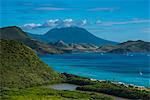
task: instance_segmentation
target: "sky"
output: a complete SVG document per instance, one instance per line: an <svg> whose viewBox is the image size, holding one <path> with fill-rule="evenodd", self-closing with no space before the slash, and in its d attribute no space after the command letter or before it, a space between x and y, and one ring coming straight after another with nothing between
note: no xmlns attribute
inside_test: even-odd
<svg viewBox="0 0 150 100"><path fill-rule="evenodd" d="M123 42L129 40L141 40L150 41L150 7L150 0L1 0L0 13L0 27L13 26L19 26L25 31L35 34L44 34L49 30L53 28L60 27L68 27L75 26L82 27L86 29L93 34L101 38L118 42Z"/></svg>

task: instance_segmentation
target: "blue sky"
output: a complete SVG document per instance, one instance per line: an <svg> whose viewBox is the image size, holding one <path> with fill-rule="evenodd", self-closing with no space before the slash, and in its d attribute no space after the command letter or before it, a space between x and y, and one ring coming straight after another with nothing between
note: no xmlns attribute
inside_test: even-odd
<svg viewBox="0 0 150 100"><path fill-rule="evenodd" d="M8 26L12 26L16 25L22 27L23 30L36 34L43 34L47 31L52 28L59 27L64 27L77 26L82 27L86 29L95 35L102 38L115 41L121 42L129 40L136 40L140 39L144 40L149 41L150 37L150 22L149 5L150 1L148 0L1 0L1 11L0 9L1 17L1 21L0 25L1 27Z"/></svg>

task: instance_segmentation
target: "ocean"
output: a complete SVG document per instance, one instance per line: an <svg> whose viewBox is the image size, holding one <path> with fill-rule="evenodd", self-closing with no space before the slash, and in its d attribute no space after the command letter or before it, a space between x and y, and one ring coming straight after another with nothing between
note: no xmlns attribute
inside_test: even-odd
<svg viewBox="0 0 150 100"><path fill-rule="evenodd" d="M72 54L65 54L45 55L41 55L39 56L41 59L43 61L55 70L59 72L66 72L68 73L77 75L91 78L101 80L108 80L116 82L121 82L135 85L140 86L150 87L150 54L144 53L135 53L121 54L101 53L74 53Z"/></svg>

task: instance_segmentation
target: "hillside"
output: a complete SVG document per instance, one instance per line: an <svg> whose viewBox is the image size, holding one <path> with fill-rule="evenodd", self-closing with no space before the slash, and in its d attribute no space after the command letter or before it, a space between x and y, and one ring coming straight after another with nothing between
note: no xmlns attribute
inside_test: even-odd
<svg viewBox="0 0 150 100"><path fill-rule="evenodd" d="M51 82L56 81L60 79L59 74L50 68L40 60L36 54L28 47L21 43L13 40L0 40L0 44L1 48L0 53L0 57L1 61L0 66L1 73L0 76L1 87L4 88L23 88L28 87L35 86L43 84L46 84Z"/></svg>
<svg viewBox="0 0 150 100"><path fill-rule="evenodd" d="M150 52L150 42L146 42L141 40L136 40L138 41L129 41L121 43L117 45L108 45L102 46L97 49L99 52L103 52L116 53L120 53L135 52Z"/></svg>
<svg viewBox="0 0 150 100"><path fill-rule="evenodd" d="M119 53L134 52L150 52L150 42L146 42L141 40L136 40L138 41L129 41L121 43L115 48L108 52L115 53Z"/></svg>
<svg viewBox="0 0 150 100"><path fill-rule="evenodd" d="M78 44L72 43L68 44L63 41L59 40L61 41L58 41L54 43L49 43L52 45L56 48L63 50L67 50L69 53L69 51L72 52L91 52L89 51L93 52L97 50L96 49L99 47L92 44L82 43Z"/></svg>
<svg viewBox="0 0 150 100"><path fill-rule="evenodd" d="M12 26L8 27L0 28L0 35L1 37L0 38L6 39L10 39L23 40L31 38L23 31L18 27L14 26Z"/></svg>
<svg viewBox="0 0 150 100"><path fill-rule="evenodd" d="M88 43L96 45L101 45L112 44L116 44L118 43L102 39L95 36L89 32L85 29L77 27L67 27L63 28L56 28L49 30L46 34L42 35L28 34L35 39L47 42L56 42L60 40L64 41L66 43Z"/></svg>
<svg viewBox="0 0 150 100"><path fill-rule="evenodd" d="M58 82L62 82L63 79L59 77L63 77L58 73L53 70L41 61L35 53L28 47L24 45L24 44L17 41L11 40L5 40L1 39L0 42L1 49L0 52L0 60L1 58L0 69L1 72L0 77L0 88L1 86L0 93L0 99L3 100L61 100L81 100L81 99L85 100L89 100L95 98L101 100L113 100L113 98L109 96L102 94L94 93L90 93L75 91L63 91L55 90L50 88L46 88L46 86L41 86L51 83Z"/></svg>
<svg viewBox="0 0 150 100"><path fill-rule="evenodd" d="M63 41L58 41L54 43L49 43L52 45L56 48L60 49L61 50L67 50L69 51L70 49L70 52L98 52L113 53L120 53L135 52L150 52L150 42L142 41L143 40L138 40L136 41L129 41L125 42L115 45L104 45L97 47L99 46L94 45L89 43L90 44L85 43L81 43L77 44L73 43L68 44Z"/></svg>
<svg viewBox="0 0 150 100"><path fill-rule="evenodd" d="M41 42L38 41L33 39L27 35L27 33L21 30L21 28L15 26L12 26L8 27L0 28L0 39L15 40L22 42L33 49L35 51L38 53L43 54L50 53L48 54L59 53L63 53L63 51L59 50L58 50L52 46L45 43Z"/></svg>

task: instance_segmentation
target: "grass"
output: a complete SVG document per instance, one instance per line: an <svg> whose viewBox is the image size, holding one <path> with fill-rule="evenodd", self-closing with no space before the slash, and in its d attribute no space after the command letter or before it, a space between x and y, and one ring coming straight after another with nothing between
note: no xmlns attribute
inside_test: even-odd
<svg viewBox="0 0 150 100"><path fill-rule="evenodd" d="M2 93L1 99L6 100L113 100L113 97L102 95L104 94L94 93L90 93L75 91L71 91L63 90L65 91L60 90L56 90L47 88L38 87L34 88L36 87L32 88L22 89L6 90L2 91L3 95Z"/></svg>
<svg viewBox="0 0 150 100"><path fill-rule="evenodd" d="M60 74L55 71L49 67L49 66L42 62L36 54L28 47L21 43L17 41L11 40L0 40L0 44L1 48L0 53L0 62L1 60L0 67L1 72L0 77L0 84L2 88L25 88L30 87L37 86L50 83L56 81L61 81Z"/></svg>

